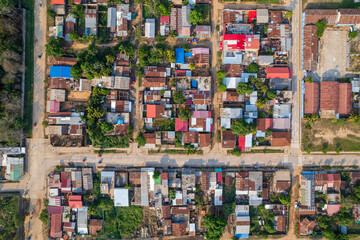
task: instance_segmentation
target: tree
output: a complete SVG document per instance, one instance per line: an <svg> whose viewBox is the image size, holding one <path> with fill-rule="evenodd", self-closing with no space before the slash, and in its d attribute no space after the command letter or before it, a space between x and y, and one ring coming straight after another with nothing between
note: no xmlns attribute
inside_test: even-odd
<svg viewBox="0 0 360 240"><path fill-rule="evenodd" d="M225 92L227 89L226 85L222 83L218 86L218 90L221 92Z"/></svg>
<svg viewBox="0 0 360 240"><path fill-rule="evenodd" d="M313 78L311 77L306 77L305 80L306 83L312 83L313 82Z"/></svg>
<svg viewBox="0 0 360 240"><path fill-rule="evenodd" d="M195 25L199 23L203 23L204 21L203 13L201 11L198 7L196 7L190 11L190 15L189 20L193 25Z"/></svg>
<svg viewBox="0 0 360 240"><path fill-rule="evenodd" d="M235 202L231 202L233 203L225 203L223 206L223 212L225 215L226 216L230 216L233 212L234 214L235 208Z"/></svg>
<svg viewBox="0 0 360 240"><path fill-rule="evenodd" d="M70 70L70 75L76 80L80 79L82 75L83 72L79 64L76 64L72 66Z"/></svg>
<svg viewBox="0 0 360 240"><path fill-rule="evenodd" d="M279 199L279 200L281 203L281 204L290 206L291 202L290 194L284 195L286 194L280 194Z"/></svg>
<svg viewBox="0 0 360 240"><path fill-rule="evenodd" d="M192 71L194 71L196 68L194 63L190 63L189 65L189 69Z"/></svg>
<svg viewBox="0 0 360 240"><path fill-rule="evenodd" d="M235 134L239 136L244 136L247 134L251 133L256 130L256 125L253 123L248 123L243 119L238 119L231 127L232 132Z"/></svg>
<svg viewBox="0 0 360 240"><path fill-rule="evenodd" d="M237 87L236 90L239 95L250 94L253 92L253 87L248 83L244 83L240 82Z"/></svg>
<svg viewBox="0 0 360 240"><path fill-rule="evenodd" d="M171 63L175 63L176 60L175 55L175 51L173 50L168 49L167 51L166 49L166 59Z"/></svg>
<svg viewBox="0 0 360 240"><path fill-rule="evenodd" d="M171 12L172 4L171 5L169 1L166 1L166 2L159 4L158 8L160 12L161 15L164 16L170 16Z"/></svg>
<svg viewBox="0 0 360 240"><path fill-rule="evenodd" d="M317 37L320 38L323 36L324 32L327 27L327 25L325 21L323 20L319 20L315 25L317 28Z"/></svg>
<svg viewBox="0 0 360 240"><path fill-rule="evenodd" d="M43 209L40 214L39 219L40 220L44 223L47 223L49 219L49 217L46 209Z"/></svg>
<svg viewBox="0 0 360 240"><path fill-rule="evenodd" d="M206 214L208 215L205 215L202 225L207 228L207 233L206 231L204 235L205 235L206 239L217 240L221 238L222 237L222 233L224 230L227 224L227 222L224 216L216 216L210 213Z"/></svg>
<svg viewBox="0 0 360 240"><path fill-rule="evenodd" d="M57 14L56 15L56 11L55 13L51 8L50 6L47 10L47 15L52 18L55 18Z"/></svg>
<svg viewBox="0 0 360 240"><path fill-rule="evenodd" d="M76 32L71 32L70 34L69 32L69 37L71 41L76 42L80 40L80 35Z"/></svg>
<svg viewBox="0 0 360 240"><path fill-rule="evenodd" d="M246 72L251 73L258 73L259 71L259 65L257 63L253 62L249 64L246 68Z"/></svg>
<svg viewBox="0 0 360 240"><path fill-rule="evenodd" d="M290 20L293 14L293 12L289 10L287 11L286 12L285 17Z"/></svg>
<svg viewBox="0 0 360 240"><path fill-rule="evenodd" d="M169 198L172 200L176 199L175 198L175 190L174 189L170 189L169 192Z"/></svg>
<svg viewBox="0 0 360 240"><path fill-rule="evenodd" d="M347 36L351 39L354 39L358 37L358 32L356 31L352 31L348 33L350 34Z"/></svg>
<svg viewBox="0 0 360 240"><path fill-rule="evenodd" d="M138 144L140 146L145 146L146 142L146 140L141 134L139 135L138 136L135 140Z"/></svg>
<svg viewBox="0 0 360 240"><path fill-rule="evenodd" d="M170 38L174 38L178 37L178 32L174 30L173 30L169 32L169 36Z"/></svg>
<svg viewBox="0 0 360 240"><path fill-rule="evenodd" d="M158 179L161 174L160 171L156 170L155 170L152 177L153 177L154 180Z"/></svg>
<svg viewBox="0 0 360 240"><path fill-rule="evenodd" d="M45 50L47 55L55 57L61 57L64 55L64 51L62 45L62 41L60 38L50 37L49 41L45 46Z"/></svg>
<svg viewBox="0 0 360 240"><path fill-rule="evenodd" d="M187 0L183 0L182 3L183 6L185 6L189 4L189 1Z"/></svg>
<svg viewBox="0 0 360 240"><path fill-rule="evenodd" d="M189 110L182 108L184 109L180 109L180 111L178 115L178 118L183 121L190 119L192 116L192 112Z"/></svg>
<svg viewBox="0 0 360 240"><path fill-rule="evenodd" d="M236 156L241 156L241 150L239 148L235 147L233 150L233 154Z"/></svg>
<svg viewBox="0 0 360 240"><path fill-rule="evenodd" d="M218 79L222 79L221 80L225 78L226 77L226 73L224 71L220 70L218 71L217 71L216 75Z"/></svg>
<svg viewBox="0 0 360 240"><path fill-rule="evenodd" d="M173 97L175 99L173 99L176 104L181 104L185 103L185 97L183 93L183 91L175 91Z"/></svg>
<svg viewBox="0 0 360 240"><path fill-rule="evenodd" d="M271 90L266 93L266 97L270 100L271 100L275 99L277 95L275 91L273 90Z"/></svg>

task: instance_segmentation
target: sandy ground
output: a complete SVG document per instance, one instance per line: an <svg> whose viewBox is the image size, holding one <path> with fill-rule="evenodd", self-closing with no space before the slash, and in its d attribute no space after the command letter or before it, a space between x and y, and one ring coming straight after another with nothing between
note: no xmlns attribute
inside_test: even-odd
<svg viewBox="0 0 360 240"><path fill-rule="evenodd" d="M320 41L320 66L318 72L319 76L330 80L336 78L343 77L346 73L346 65L348 29L342 29L344 28L336 29L329 29L328 27L325 31L323 36Z"/></svg>

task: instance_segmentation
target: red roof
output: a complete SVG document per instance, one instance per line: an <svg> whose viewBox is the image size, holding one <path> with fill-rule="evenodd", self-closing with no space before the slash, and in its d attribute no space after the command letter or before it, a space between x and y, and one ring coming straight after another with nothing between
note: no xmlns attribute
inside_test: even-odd
<svg viewBox="0 0 360 240"><path fill-rule="evenodd" d="M245 151L245 136L239 136L239 142L238 146L241 151Z"/></svg>
<svg viewBox="0 0 360 240"><path fill-rule="evenodd" d="M69 205L70 209L75 209L73 208L77 209L82 208L82 203L81 196L79 195L70 195L69 198Z"/></svg>
<svg viewBox="0 0 360 240"><path fill-rule="evenodd" d="M170 21L170 16L161 16L161 23L165 22L169 23Z"/></svg>
<svg viewBox="0 0 360 240"><path fill-rule="evenodd" d="M74 3L81 3L81 0L74 0Z"/></svg>
<svg viewBox="0 0 360 240"><path fill-rule="evenodd" d="M321 86L321 101L320 106L321 104L321 110L331 110L336 111L338 110L339 100L339 82L335 81L322 81Z"/></svg>
<svg viewBox="0 0 360 240"><path fill-rule="evenodd" d="M336 204L332 205L330 203L327 207L327 215L330 216L339 212L341 207L341 204Z"/></svg>
<svg viewBox="0 0 360 240"><path fill-rule="evenodd" d="M254 19L258 18L257 17L257 11L249 11L249 22L252 23Z"/></svg>
<svg viewBox="0 0 360 240"><path fill-rule="evenodd" d="M147 105L147 117L150 118L157 118L161 117L161 116L165 109L165 106L163 105Z"/></svg>
<svg viewBox="0 0 360 240"><path fill-rule="evenodd" d="M266 70L266 74L268 75L265 77L271 79L276 78L285 79L293 77L292 76L291 69L286 67L267 67Z"/></svg>
<svg viewBox="0 0 360 240"><path fill-rule="evenodd" d="M249 49L259 49L259 45L260 43L259 39L255 39L254 36L254 35L234 34L224 34L223 39L225 41L232 41L227 44L228 49L238 49L242 50Z"/></svg>
<svg viewBox="0 0 360 240"><path fill-rule="evenodd" d="M184 120L180 120L179 118L176 118L175 121L175 131L180 132L187 132L188 130L188 120L182 121Z"/></svg>
<svg viewBox="0 0 360 240"><path fill-rule="evenodd" d="M352 109L352 84L350 83L340 83L339 86L339 102L338 113L341 114L350 114Z"/></svg>
<svg viewBox="0 0 360 240"><path fill-rule="evenodd" d="M273 118L261 118L257 119L257 130L264 132L268 129L272 129L273 127Z"/></svg>
<svg viewBox="0 0 360 240"><path fill-rule="evenodd" d="M48 213L49 215L54 214L62 214L63 210L63 207L61 206L49 206L48 209Z"/></svg>
<svg viewBox="0 0 360 240"><path fill-rule="evenodd" d="M305 94L304 113L306 114L317 113L319 110L319 99L320 87L319 83L315 82L311 82L313 83L305 83Z"/></svg>
<svg viewBox="0 0 360 240"><path fill-rule="evenodd" d="M50 237L54 238L58 238L62 237L62 230L61 232L62 226L62 214L52 214L51 217L51 218Z"/></svg>
<svg viewBox="0 0 360 240"><path fill-rule="evenodd" d="M168 180L168 173L166 172L162 173L161 174L161 180Z"/></svg>
<svg viewBox="0 0 360 240"><path fill-rule="evenodd" d="M51 4L54 5L64 5L65 4L65 0L51 0Z"/></svg>
<svg viewBox="0 0 360 240"><path fill-rule="evenodd" d="M60 102L58 101L50 101L50 112L52 113L56 113L60 111Z"/></svg>
<svg viewBox="0 0 360 240"><path fill-rule="evenodd" d="M221 183L223 179L222 178L222 172L218 172L217 175L217 182L220 182Z"/></svg>

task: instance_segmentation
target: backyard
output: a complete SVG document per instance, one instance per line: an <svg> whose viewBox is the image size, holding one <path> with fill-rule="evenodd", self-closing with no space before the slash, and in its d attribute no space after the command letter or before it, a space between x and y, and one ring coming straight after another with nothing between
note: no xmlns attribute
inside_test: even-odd
<svg viewBox="0 0 360 240"><path fill-rule="evenodd" d="M303 119L302 126L302 151L321 151L325 153L328 151L346 152L353 151L360 151L360 126L342 119L336 120L338 121L327 119L319 119L310 124L311 129L305 128L306 123Z"/></svg>

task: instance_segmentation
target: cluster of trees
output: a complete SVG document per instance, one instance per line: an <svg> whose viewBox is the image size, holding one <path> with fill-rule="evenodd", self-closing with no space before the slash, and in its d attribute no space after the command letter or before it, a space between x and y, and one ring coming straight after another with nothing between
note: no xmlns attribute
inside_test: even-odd
<svg viewBox="0 0 360 240"><path fill-rule="evenodd" d="M254 123L248 123L244 120L246 119L238 119L233 125L232 123L231 129L233 133L239 136L244 136L248 134L252 133L256 131L256 124Z"/></svg>
<svg viewBox="0 0 360 240"><path fill-rule="evenodd" d="M145 6L147 14L145 17L155 17L157 18L161 16L170 16L171 12L171 7L172 9L173 5L171 2L164 0L137 0L137 3L141 3Z"/></svg>
<svg viewBox="0 0 360 240"><path fill-rule="evenodd" d="M263 82L258 78L251 76L249 79L248 83L239 83L236 89L237 93L241 95L247 94L251 94L253 91L253 89L256 89L258 95L258 99L256 104L257 108L261 109L265 106L265 102L266 102L275 98L276 98L277 95L275 91L269 89L267 81Z"/></svg>
<svg viewBox="0 0 360 240"><path fill-rule="evenodd" d="M104 234L109 238L123 239L124 238L131 238L136 229L141 226L143 215L143 211L141 207L137 206L121 207L114 207L114 202L109 198L104 197L100 197L95 200L89 207L89 214L94 218L103 219L103 213L104 215Z"/></svg>
<svg viewBox="0 0 360 240"><path fill-rule="evenodd" d="M275 233L276 231L273 225L273 222L275 218L275 214L271 211L266 209L263 205L260 205L255 208L251 207L250 208L251 221L250 226L250 231L255 234L256 233L260 233L265 234L270 233ZM263 224L263 229L262 231L260 224L259 225L259 220L260 218Z"/></svg>
<svg viewBox="0 0 360 240"><path fill-rule="evenodd" d="M163 63L165 59L172 63L175 62L175 51L168 46L164 44L158 44L154 46L150 46L145 44L141 44L138 50L139 60L140 67L144 67L149 65L152 64L159 64Z"/></svg>
<svg viewBox="0 0 360 240"><path fill-rule="evenodd" d="M317 31L317 37L320 38L323 36L324 32L327 27L327 25L325 21L324 20L320 20L314 25L316 25Z"/></svg>
<svg viewBox="0 0 360 240"><path fill-rule="evenodd" d="M174 103L179 104L185 104L185 97L183 91L174 91L173 98Z"/></svg>
<svg viewBox="0 0 360 240"><path fill-rule="evenodd" d="M45 46L45 51L47 55L54 57L62 57L64 54L64 50L62 46L64 39L60 38L50 37L49 41L48 42Z"/></svg>
<svg viewBox="0 0 360 240"><path fill-rule="evenodd" d="M130 132L128 130L128 135L122 136L105 136L105 133L110 132L114 130L114 126L100 119L104 118L106 113L106 109L104 109L102 103L106 102L106 95L109 93L108 89L98 87L94 87L92 91L91 97L89 98L88 105L86 112L85 117L87 128L86 130L93 145L97 147L116 147L125 148L129 147Z"/></svg>
<svg viewBox="0 0 360 240"><path fill-rule="evenodd" d="M153 124L154 126L155 127L159 129L159 131L175 131L175 119L156 119Z"/></svg>
<svg viewBox="0 0 360 240"><path fill-rule="evenodd" d="M322 233L323 237L324 237L329 240L345 240L349 239L349 237L339 232L334 232L334 227L337 227L341 225L345 226L349 226L350 224L354 223L354 219L350 213L349 209L345 208L346 207L341 207L339 212L338 213L331 216L323 215L319 216L317 221Z"/></svg>
<svg viewBox="0 0 360 240"><path fill-rule="evenodd" d="M192 112L190 110L183 108L181 108L179 112L178 117L179 119L184 121L190 119L192 116Z"/></svg>
<svg viewBox="0 0 360 240"><path fill-rule="evenodd" d="M224 82L222 82L225 77L226 77L226 73L224 71L220 70L216 73L217 78L218 90L221 92L225 92L227 88L225 84L222 83Z"/></svg>
<svg viewBox="0 0 360 240"><path fill-rule="evenodd" d="M103 76L108 76L112 73L113 69L112 69L114 61L115 61L117 52L118 52L116 48L107 48L103 51L100 51L98 47L93 43L88 46L87 49L80 53L77 59L77 63L71 69L70 73L74 79L80 79L84 71L87 79L100 78Z"/></svg>
<svg viewBox="0 0 360 240"><path fill-rule="evenodd" d="M20 2L13 0L6 0L0 2L0 129L2 133L0 139L0 146L18 146L20 141L21 129L26 125L21 115L21 76L25 69L22 63L22 55L23 51L22 46L22 28L18 26L22 26L22 11L17 6Z"/></svg>
<svg viewBox="0 0 360 240"><path fill-rule="evenodd" d="M217 240L221 238L222 237L222 233L227 225L227 221L225 217L223 216L216 216L210 213L206 214L208 215L205 215L202 225L207 228L207 232L204 233L206 239Z"/></svg>
<svg viewBox="0 0 360 240"><path fill-rule="evenodd" d="M23 226L23 220L22 216L18 213L18 204L19 200L18 197L3 197L5 198L0 198L0 225L2 228L0 232L0 239L20 239L21 237L22 236L17 236L17 229Z"/></svg>
<svg viewBox="0 0 360 240"><path fill-rule="evenodd" d="M201 23L204 23L207 18L208 18L209 12L208 5L195 5L193 9L190 12L190 14L189 21L194 25Z"/></svg>

